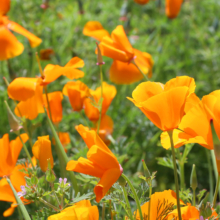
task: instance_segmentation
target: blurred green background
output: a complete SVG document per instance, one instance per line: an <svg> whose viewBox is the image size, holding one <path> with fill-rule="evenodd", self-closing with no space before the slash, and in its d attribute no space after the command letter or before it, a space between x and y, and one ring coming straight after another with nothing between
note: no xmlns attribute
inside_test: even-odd
<svg viewBox="0 0 220 220"><path fill-rule="evenodd" d="M49 63L64 65L75 55L86 61L83 70L86 76L81 80L93 89L100 85L99 76L99 69L96 65L96 56L94 52L96 47L95 40L82 34L83 28L87 21L95 20L100 22L110 33L117 25L122 24L133 47L151 54L155 62L152 80L164 83L175 76L186 75L194 78L196 82L196 93L200 98L214 90L219 89L220 81L220 58L219 41L220 43L219 18L220 1L216 0L204 0L184 1L181 11L178 17L172 20L168 19L165 14L165 1L157 0L151 0L148 4L141 6L130 0L126 1L120 0L104 0L100 1L94 0L82 0L83 14L79 9L79 0L49 0L49 8L41 9L42 0L11 0L11 9L8 15L11 20L20 24L43 40L42 44L35 49L30 48L28 41L25 37L15 34L19 41L25 45L25 51L19 56L9 60L10 69L6 61L1 61L1 75L6 77L10 81L15 77L25 76L30 77L40 76L35 56L35 52L42 49L51 48L55 51L55 55L51 61L40 61L43 67ZM174 189L174 179L172 170L157 164L156 157L163 157L172 153L159 146L159 139L160 132L126 97L131 97L132 92L139 82L131 85L115 85L117 89L117 94L107 113L114 120L114 131L112 135L118 144L116 149L110 145L114 152L123 159L122 165L126 174L133 176L133 181L139 184L138 175L142 170L141 158L145 160L150 171L157 171L155 186L153 192L171 188ZM59 126L60 131L68 131L71 136L71 148L68 154L76 159L81 155L85 156L87 151L84 143L77 133L74 127L80 123L85 123L79 114L71 111L71 107L66 96L63 101L63 119ZM185 171L186 187L189 188L189 180L192 164L196 164L199 185L199 189L210 189L209 181L210 175L208 168L209 153L203 147L195 145L189 155ZM0 137L9 132L9 128L6 110L3 104L3 100L8 99L5 85L0 77ZM45 116L41 115L31 123L41 123L33 133L33 142L40 136L50 132L45 121ZM57 81L48 86L49 92L61 90L68 79L61 76ZM104 56L105 65L103 66L104 80L111 84L108 73L112 60ZM9 203L0 202L0 219L3 219L2 214L5 209L9 207ZM16 211L13 216L7 219L17 219ZM16 136L10 134L11 140ZM10 105L14 108L13 103L9 101ZM122 17L127 17L125 22ZM25 155L21 152L21 158Z"/></svg>

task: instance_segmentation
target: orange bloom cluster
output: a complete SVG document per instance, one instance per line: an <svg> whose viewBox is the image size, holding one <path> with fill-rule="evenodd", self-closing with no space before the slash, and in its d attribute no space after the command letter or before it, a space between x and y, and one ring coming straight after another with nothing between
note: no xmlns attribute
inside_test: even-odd
<svg viewBox="0 0 220 220"><path fill-rule="evenodd" d="M82 125L78 125L80 126L76 126L76 129L79 133L85 142L89 150L87 154L87 159L81 157L76 161L72 160L68 162L66 169L72 171L78 172L93 176L100 178L99 183L95 186L94 191L96 195L96 201L99 202L105 195L111 187L117 180L120 176L123 170L118 162L116 157L114 155L104 143L95 131L90 130Z"/></svg>
<svg viewBox="0 0 220 220"><path fill-rule="evenodd" d="M4 60L12 58L19 55L23 52L24 48L24 47L9 30L15 31L16 32L28 38L28 39L30 43L31 47L35 47L39 45L42 41L42 40L34 35L18 24L12 21L10 21L6 15L7 13L10 9L10 0L1 0L0 5L0 48L1 46L0 55L0 60Z"/></svg>
<svg viewBox="0 0 220 220"><path fill-rule="evenodd" d="M100 41L99 45L102 55L112 58L114 60L112 65L109 70L110 76L110 80L115 83L120 84L130 84L138 81L144 78L139 69L140 68L143 73L148 75L149 79L152 75L153 61L150 54L143 52L133 48L130 43L127 37L122 25L117 26L115 30L112 31L111 36L109 34L102 26L99 22L95 21L89 21L84 27L83 34L94 38ZM133 60L138 67L138 68L132 63Z"/></svg>

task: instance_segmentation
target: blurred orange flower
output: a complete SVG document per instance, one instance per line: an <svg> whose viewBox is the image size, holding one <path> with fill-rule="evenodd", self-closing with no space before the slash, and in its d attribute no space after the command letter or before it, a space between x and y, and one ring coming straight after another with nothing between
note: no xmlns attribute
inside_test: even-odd
<svg viewBox="0 0 220 220"><path fill-rule="evenodd" d="M100 22L96 21L88 21L85 25L83 29L83 34L87 36L92 37L97 40L100 41L104 38L102 37L109 36L110 38L110 35L107 30L104 29Z"/></svg>
<svg viewBox="0 0 220 220"><path fill-rule="evenodd" d="M166 13L167 17L172 19L178 16L183 0L166 0Z"/></svg>
<svg viewBox="0 0 220 220"><path fill-rule="evenodd" d="M69 82L63 87L63 91L62 91L64 95L68 96L69 98L70 103L74 111L81 111L83 107L84 101L86 98L90 96L89 88L83 83L81 81L78 81L74 82Z"/></svg>
<svg viewBox="0 0 220 220"><path fill-rule="evenodd" d="M40 59L43 60L50 60L52 55L56 54L55 53L53 49L49 48L45 49L41 49L40 52Z"/></svg>
<svg viewBox="0 0 220 220"><path fill-rule="evenodd" d="M59 123L62 119L62 102L63 96L61 92L59 91L54 91L56 92L48 93L48 99L51 112L52 118L53 123ZM48 105L47 107L46 95L44 93L43 97L44 101L44 106L46 106L47 110L48 117L50 118L49 109Z"/></svg>
<svg viewBox="0 0 220 220"><path fill-rule="evenodd" d="M177 205L177 200L176 193L172 190L166 190L162 192L157 192L152 195L151 194L150 202L151 200L150 211L150 220L155 220L159 218L160 216L160 219L163 219L164 215L166 215L171 212L172 212L174 206ZM141 207L142 212L144 219L148 216L148 210L149 202L145 202ZM136 218L134 219L140 219L139 211L137 210L135 213ZM180 200L180 204L184 204L182 200Z"/></svg>
<svg viewBox="0 0 220 220"><path fill-rule="evenodd" d="M100 178L99 183L95 186L94 191L96 195L96 201L99 202L105 195L111 187L117 180L120 176L123 170L118 162L116 157L114 155L104 143L95 131L90 130L82 125L78 125L80 126L76 126L76 129L79 133L85 142L89 150L87 154L87 159L81 157L76 161L72 160L67 163L66 169L82 173Z"/></svg>
<svg viewBox="0 0 220 220"><path fill-rule="evenodd" d="M7 16L5 16L9 10L10 8L10 0L1 0L0 5L0 44L1 48L0 53L0 60L4 60L12 58L19 55L23 52L24 48L23 44L20 43L17 39L9 30L9 29L18 33L28 38L28 39L30 43L31 47L35 47L39 45L42 41L42 40L34 35L18 24L12 21L8 20Z"/></svg>
<svg viewBox="0 0 220 220"><path fill-rule="evenodd" d="M152 82L145 82L138 85L132 94L133 98L127 98L131 101L159 128L164 131L172 130L178 127L184 114L185 114L184 109L186 102L186 100L189 95L195 88L195 83L193 79L187 76L176 77L176 78L169 81L164 85L160 83Z"/></svg>
<svg viewBox="0 0 220 220"><path fill-rule="evenodd" d="M101 87L99 87L94 91L95 90L90 90L91 98L86 98L84 102L85 108L85 113L89 120L93 121L97 121L99 119L100 113L99 115L99 110L95 105L97 106L101 97ZM115 86L107 84L108 83L104 82L102 83L103 89L103 94L102 111L102 115L104 115L107 111L111 103L117 92Z"/></svg>
<svg viewBox="0 0 220 220"><path fill-rule="evenodd" d="M39 160L39 163L42 171L45 173L48 167L48 161L46 160L50 159L51 168L53 168L53 159L51 147L51 141L49 139L49 135L45 136L38 137L38 139L35 143L32 148L32 152L35 158Z"/></svg>
<svg viewBox="0 0 220 220"><path fill-rule="evenodd" d="M6 134L0 139L0 176L2 177L6 175L11 175L11 174L13 171L17 161L18 157L23 145L19 137L16 138L16 139L9 142L9 136L10 135ZM20 135L24 143L29 139L28 135L25 133Z"/></svg>
<svg viewBox="0 0 220 220"><path fill-rule="evenodd" d="M10 187L10 186L7 181L6 178L4 178L0 180L0 201L12 202L11 207L6 210L3 214L4 217L7 217L13 214L15 207L17 207L17 202L14 196L13 192ZM17 192L21 191L21 186L26 184L25 178L23 178L27 175L20 171L26 168L25 166L21 165L17 165L17 166L13 168L12 172L10 174L10 179L12 184ZM20 199L24 202L28 202L27 200L23 199L23 197Z"/></svg>
<svg viewBox="0 0 220 220"><path fill-rule="evenodd" d="M71 142L70 137L68 132L59 132L58 135L59 138L61 143L64 148L65 152L67 152L66 146ZM55 146L56 142L54 138L53 139L52 137L52 142Z"/></svg>
<svg viewBox="0 0 220 220"><path fill-rule="evenodd" d="M149 1L150 0L134 0L135 2L141 5L147 4Z"/></svg>
<svg viewBox="0 0 220 220"><path fill-rule="evenodd" d="M109 145L111 143L108 138L108 135L111 135L113 131L113 128L114 124L112 118L107 115L103 115L101 118L100 126L99 130L99 134L98 134L99 136L106 145ZM98 123L97 121L95 124L95 128L93 128L91 129L97 131Z"/></svg>
<svg viewBox="0 0 220 220"><path fill-rule="evenodd" d="M91 206L91 204L89 200L83 200L81 201L74 204L74 205L64 209L60 213L52 215L48 217L48 220L60 220L66 219L89 220L98 220L99 218L99 212L97 206Z"/></svg>

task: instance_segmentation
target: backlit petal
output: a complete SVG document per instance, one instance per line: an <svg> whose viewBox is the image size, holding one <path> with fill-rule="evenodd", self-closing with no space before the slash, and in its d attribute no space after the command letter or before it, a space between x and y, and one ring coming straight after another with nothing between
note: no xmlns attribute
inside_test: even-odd
<svg viewBox="0 0 220 220"><path fill-rule="evenodd" d="M166 13L167 17L172 18L170 19L177 17L177 16L179 13L181 7L182 1L183 0L166 0Z"/></svg>

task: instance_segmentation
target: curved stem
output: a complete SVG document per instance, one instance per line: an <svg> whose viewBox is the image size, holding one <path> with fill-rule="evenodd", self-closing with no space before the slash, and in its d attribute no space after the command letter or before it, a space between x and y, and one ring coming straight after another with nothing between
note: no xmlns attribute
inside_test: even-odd
<svg viewBox="0 0 220 220"><path fill-rule="evenodd" d="M181 212L180 205L179 190L178 176L177 172L177 168L175 154L174 145L172 135L173 137L173 130L169 131L168 132L170 139L171 147L172 151L172 155L174 168L174 174L175 182L176 190L177 200L177 204L178 216L179 220L181 220Z"/></svg>
<svg viewBox="0 0 220 220"><path fill-rule="evenodd" d="M145 79L147 81L149 81L149 79L147 75L143 73L143 72L139 67L134 61L133 59L131 63L135 65L138 69Z"/></svg>
<svg viewBox="0 0 220 220"><path fill-rule="evenodd" d="M218 177L215 190L213 202L213 208L215 208L217 198L219 186L220 178L219 174Z"/></svg>
<svg viewBox="0 0 220 220"><path fill-rule="evenodd" d="M39 202L40 201L49 207L58 212L61 211L59 209L48 202L41 198L39 198Z"/></svg>
<svg viewBox="0 0 220 220"><path fill-rule="evenodd" d="M132 184L126 175L122 173L122 175L121 175L127 182L129 186L130 187L135 199L135 201L137 205L137 207L139 211L140 216L140 220L143 220L143 217L141 208L140 204L139 199L134 188Z"/></svg>
<svg viewBox="0 0 220 220"><path fill-rule="evenodd" d="M126 203L127 207L128 207L129 213L128 212L130 220L133 220L133 215L131 210L130 203L129 203L127 194L126 190L124 186L122 186L123 191Z"/></svg>

